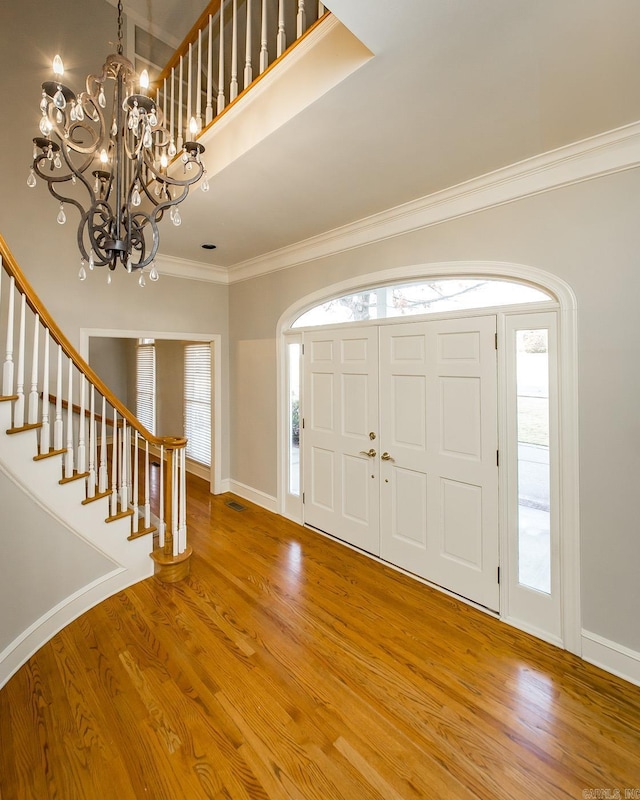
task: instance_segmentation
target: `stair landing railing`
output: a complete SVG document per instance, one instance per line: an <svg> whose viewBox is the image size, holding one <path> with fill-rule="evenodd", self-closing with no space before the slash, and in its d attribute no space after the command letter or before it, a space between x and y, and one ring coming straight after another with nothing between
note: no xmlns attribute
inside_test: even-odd
<svg viewBox="0 0 640 800"><path fill-rule="evenodd" d="M34 428L38 433L38 447L34 460L61 456L60 484L81 479L85 485L84 504L105 499L106 523L128 516L131 521L130 540L150 534L150 555L154 559L156 576L167 582L176 582L188 574L191 549L187 542L186 507L186 438L154 437L108 388L73 347L40 301L17 264L4 239L0 235L0 351L3 355L1 401L12 403L12 427L5 432L10 435Z"/></svg>
<svg viewBox="0 0 640 800"><path fill-rule="evenodd" d="M328 13L324 3L312 0L212 0L154 83L157 107L162 110L172 145L179 153L184 142L199 136L202 131L307 33Z"/></svg>

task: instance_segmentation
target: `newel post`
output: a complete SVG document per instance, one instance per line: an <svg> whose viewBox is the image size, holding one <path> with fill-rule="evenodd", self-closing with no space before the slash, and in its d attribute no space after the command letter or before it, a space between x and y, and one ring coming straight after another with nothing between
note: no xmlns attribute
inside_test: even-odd
<svg viewBox="0 0 640 800"><path fill-rule="evenodd" d="M192 549L186 542L186 525L180 517L180 509L186 508L186 477L183 452L187 440L166 438L163 441L164 458L161 464L163 471L163 490L160 525L164 533L164 542L154 549L151 555L155 563L155 576L164 582L173 583L182 580L189 574Z"/></svg>

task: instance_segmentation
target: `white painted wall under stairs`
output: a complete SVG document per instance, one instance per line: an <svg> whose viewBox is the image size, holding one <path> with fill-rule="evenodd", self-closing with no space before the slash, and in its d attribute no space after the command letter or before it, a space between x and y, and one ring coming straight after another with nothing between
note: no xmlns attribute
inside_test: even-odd
<svg viewBox="0 0 640 800"><path fill-rule="evenodd" d="M0 688L21 665L61 628L99 602L132 584L153 574L151 535L128 541L131 528L129 517L108 523L109 503L106 497L84 506L85 484L83 479L60 485L63 456L59 455L35 462L32 457L37 453L37 430L30 430L11 435L5 433L11 426L11 402L0 402L0 545L2 549L0 564Z"/></svg>

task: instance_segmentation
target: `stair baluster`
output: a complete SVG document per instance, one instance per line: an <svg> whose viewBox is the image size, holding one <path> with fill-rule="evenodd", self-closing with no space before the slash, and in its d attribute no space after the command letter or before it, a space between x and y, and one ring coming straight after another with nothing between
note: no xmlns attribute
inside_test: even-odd
<svg viewBox="0 0 640 800"><path fill-rule="evenodd" d="M39 401L38 388L39 360L39 341L40 319L37 313L34 318L33 346L32 359L31 388L29 396L28 413L27 418L28 424L33 425L38 422Z"/></svg>
<svg viewBox="0 0 640 800"><path fill-rule="evenodd" d="M50 417L49 384L49 377L50 365L49 361L50 353L50 333L48 328L45 328L43 360L43 381L42 385L43 389L42 410L42 424L40 432L39 449L40 454L47 454L51 448Z"/></svg>

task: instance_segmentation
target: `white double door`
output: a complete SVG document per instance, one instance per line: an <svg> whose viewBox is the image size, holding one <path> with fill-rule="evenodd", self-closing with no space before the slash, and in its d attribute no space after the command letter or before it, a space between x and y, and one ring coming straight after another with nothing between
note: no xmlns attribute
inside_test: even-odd
<svg viewBox="0 0 640 800"><path fill-rule="evenodd" d="M326 330L304 334L304 410L303 461L305 523L325 532L491 609L498 610L498 512L496 330L496 316Z"/></svg>

